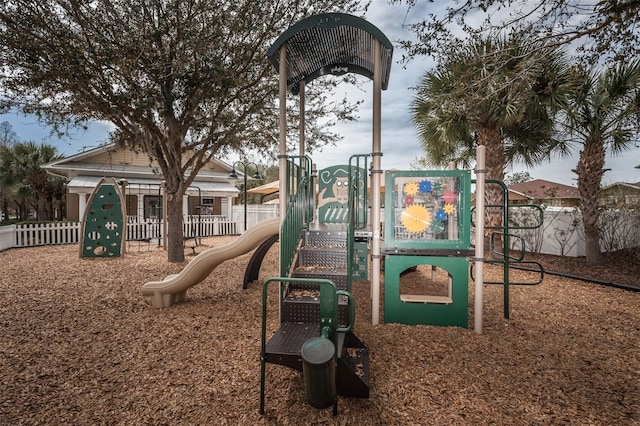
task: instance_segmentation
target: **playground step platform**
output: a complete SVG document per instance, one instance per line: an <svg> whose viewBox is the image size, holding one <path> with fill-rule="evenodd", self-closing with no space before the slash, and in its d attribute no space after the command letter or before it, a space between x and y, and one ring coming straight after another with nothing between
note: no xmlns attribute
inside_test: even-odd
<svg viewBox="0 0 640 426"><path fill-rule="evenodd" d="M337 333L337 380L336 385L338 394L347 397L369 398L369 351L365 346L352 332L348 333ZM317 323L304 323L282 322L280 327L266 344L264 357L266 362L282 365L302 372L302 364L301 349L305 342L320 335L320 330Z"/></svg>
<svg viewBox="0 0 640 426"><path fill-rule="evenodd" d="M302 323L282 322L280 327L266 344L265 349L265 362L282 365L302 372L301 347L308 339L320 336L320 328L318 324L306 323Z"/></svg>
<svg viewBox="0 0 640 426"><path fill-rule="evenodd" d="M302 286L290 285L282 305L282 322L320 323L320 293L318 289L310 289L309 286ZM338 301L338 324L341 328L347 326L349 322L348 299L344 296L339 296Z"/></svg>
<svg viewBox="0 0 640 426"><path fill-rule="evenodd" d="M338 290L347 290L347 273L346 268L339 268L325 267L317 265L309 265L305 266L298 266L292 273L292 277L299 278L322 279L332 280Z"/></svg>
<svg viewBox="0 0 640 426"><path fill-rule="evenodd" d="M347 264L347 250L346 246L340 247L326 247L314 245L307 245L300 248L298 252L298 261L299 265L318 265L326 267L341 268L346 268Z"/></svg>
<svg viewBox="0 0 640 426"><path fill-rule="evenodd" d="M305 235L305 240L304 242L306 246L316 246L326 248L346 248L347 232L346 224L318 223L320 224L311 224Z"/></svg>

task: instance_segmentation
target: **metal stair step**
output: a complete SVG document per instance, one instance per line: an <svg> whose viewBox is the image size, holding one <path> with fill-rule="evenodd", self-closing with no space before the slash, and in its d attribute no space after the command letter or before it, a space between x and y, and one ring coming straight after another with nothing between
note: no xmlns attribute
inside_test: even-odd
<svg viewBox="0 0 640 426"><path fill-rule="evenodd" d="M265 362L283 365L301 371L302 369L302 364L300 352L303 344L309 339L320 335L319 324L305 323L282 322L280 327L268 341L265 346Z"/></svg>
<svg viewBox="0 0 640 426"><path fill-rule="evenodd" d="M335 228L317 230L307 230L305 234L305 245L325 247L329 248L346 247L347 233L345 227L337 227Z"/></svg>
<svg viewBox="0 0 640 426"><path fill-rule="evenodd" d="M265 346L265 361L268 363L273 363L286 366L295 370L302 371L302 367L301 348L306 341L312 338L320 336L320 329L318 323L304 323L282 322L280 327L267 342ZM337 354L344 353L345 333L337 333Z"/></svg>
<svg viewBox="0 0 640 426"><path fill-rule="evenodd" d="M281 314L283 322L300 322L319 323L320 319L320 301L319 290L315 289L311 289L307 286L301 287L290 286L283 301ZM349 322L348 299L344 296L338 297L338 326L345 327Z"/></svg>
<svg viewBox="0 0 640 426"><path fill-rule="evenodd" d="M305 266L297 267L292 273L292 277L298 278L327 279L331 280L339 290L347 290L347 272L346 268L331 268L321 267L317 265L312 266Z"/></svg>
<svg viewBox="0 0 640 426"><path fill-rule="evenodd" d="M338 268L346 268L347 260L347 251L346 247L335 247L313 246L306 245L300 248L298 255L298 262L299 266L316 266Z"/></svg>

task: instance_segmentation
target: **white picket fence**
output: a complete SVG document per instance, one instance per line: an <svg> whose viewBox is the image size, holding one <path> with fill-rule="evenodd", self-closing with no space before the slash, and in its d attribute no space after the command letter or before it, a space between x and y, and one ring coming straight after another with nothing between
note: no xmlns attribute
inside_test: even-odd
<svg viewBox="0 0 640 426"><path fill-rule="evenodd" d="M77 243L80 228L79 223L67 222L62 222L58 223L34 224L16 225L16 247L25 247L43 245L53 245Z"/></svg>
<svg viewBox="0 0 640 426"><path fill-rule="evenodd" d="M50 245L75 244L80 242L81 222L53 222L55 223L14 225L0 227L0 251L11 248ZM183 231L184 238L192 238L223 235L234 235L240 233L244 225L221 216L190 216L184 219ZM141 220L136 217L129 217L126 226L126 241L157 241L162 237L163 229L163 224L161 220L145 219Z"/></svg>
<svg viewBox="0 0 640 426"><path fill-rule="evenodd" d="M526 230L513 230L511 234L519 236L523 240L511 239L512 249L519 250L524 241L525 251L574 257L585 256L584 235L580 213L576 209L549 207L544 210L544 224L541 228ZM0 251L16 247L26 247L44 245L74 244L79 242L80 232L80 223L74 222L59 223L14 225L0 227ZM625 210L612 210L601 213L601 251L606 252L640 246L640 215ZM243 206L234 206L232 220L222 216L189 216L185 218L183 232L184 238L194 238L221 235L236 235L244 230ZM128 217L126 240L130 241L160 241L164 229L161 220L141 220L136 217ZM247 214L247 229L259 222L277 216L277 206L260 206L254 209L250 204ZM538 213L529 209L510 208L510 220L512 225L530 225L537 222Z"/></svg>

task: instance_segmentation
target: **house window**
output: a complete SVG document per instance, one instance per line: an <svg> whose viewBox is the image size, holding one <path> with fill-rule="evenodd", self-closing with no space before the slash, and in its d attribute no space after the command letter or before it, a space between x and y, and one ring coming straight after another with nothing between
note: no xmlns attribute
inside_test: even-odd
<svg viewBox="0 0 640 426"><path fill-rule="evenodd" d="M215 203L215 198L202 198L201 203L201 205L213 206Z"/></svg>
<svg viewBox="0 0 640 426"><path fill-rule="evenodd" d="M145 219L160 219L161 215L162 197L154 195L144 195L144 215Z"/></svg>

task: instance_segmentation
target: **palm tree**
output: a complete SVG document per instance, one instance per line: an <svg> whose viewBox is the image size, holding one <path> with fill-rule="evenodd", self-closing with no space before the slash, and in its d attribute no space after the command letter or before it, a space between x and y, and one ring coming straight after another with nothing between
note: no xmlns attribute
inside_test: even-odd
<svg viewBox="0 0 640 426"><path fill-rule="evenodd" d="M486 149L487 178L503 180L505 166L517 158L530 166L548 157L549 147L554 144L554 114L564 105L565 93L571 83L568 64L562 51L541 46L524 39L489 38L472 40L439 63L434 71L427 72L420 82L417 94L412 103L412 118L417 127L426 156L433 165L443 166L452 161L467 168L475 155L475 145L484 145ZM502 189L491 184L486 191L487 204L501 205ZM500 210L488 209L489 225L498 227L501 223Z"/></svg>
<svg viewBox="0 0 640 426"><path fill-rule="evenodd" d="M604 262L599 243L599 197L607 150L616 155L631 147L640 130L640 59L626 63L622 63L601 72L580 70L576 72L582 83L572 94L569 99L569 104L561 123L569 139L560 142L557 148L563 153L567 153L573 146L580 146L579 160L574 171L577 175L578 189L580 196L580 206L584 224L585 238L586 262L590 265L600 265Z"/></svg>
<svg viewBox="0 0 640 426"><path fill-rule="evenodd" d="M45 206L47 195L47 189L50 185L50 177L45 170L41 168L42 165L60 158L56 151L56 148L48 144L38 145L33 142L17 142L12 147L2 150L1 155L0 181L6 186L11 186L15 188L19 188L23 198L25 194L25 186L31 189L36 195L38 204L37 215L37 220L45 220Z"/></svg>

